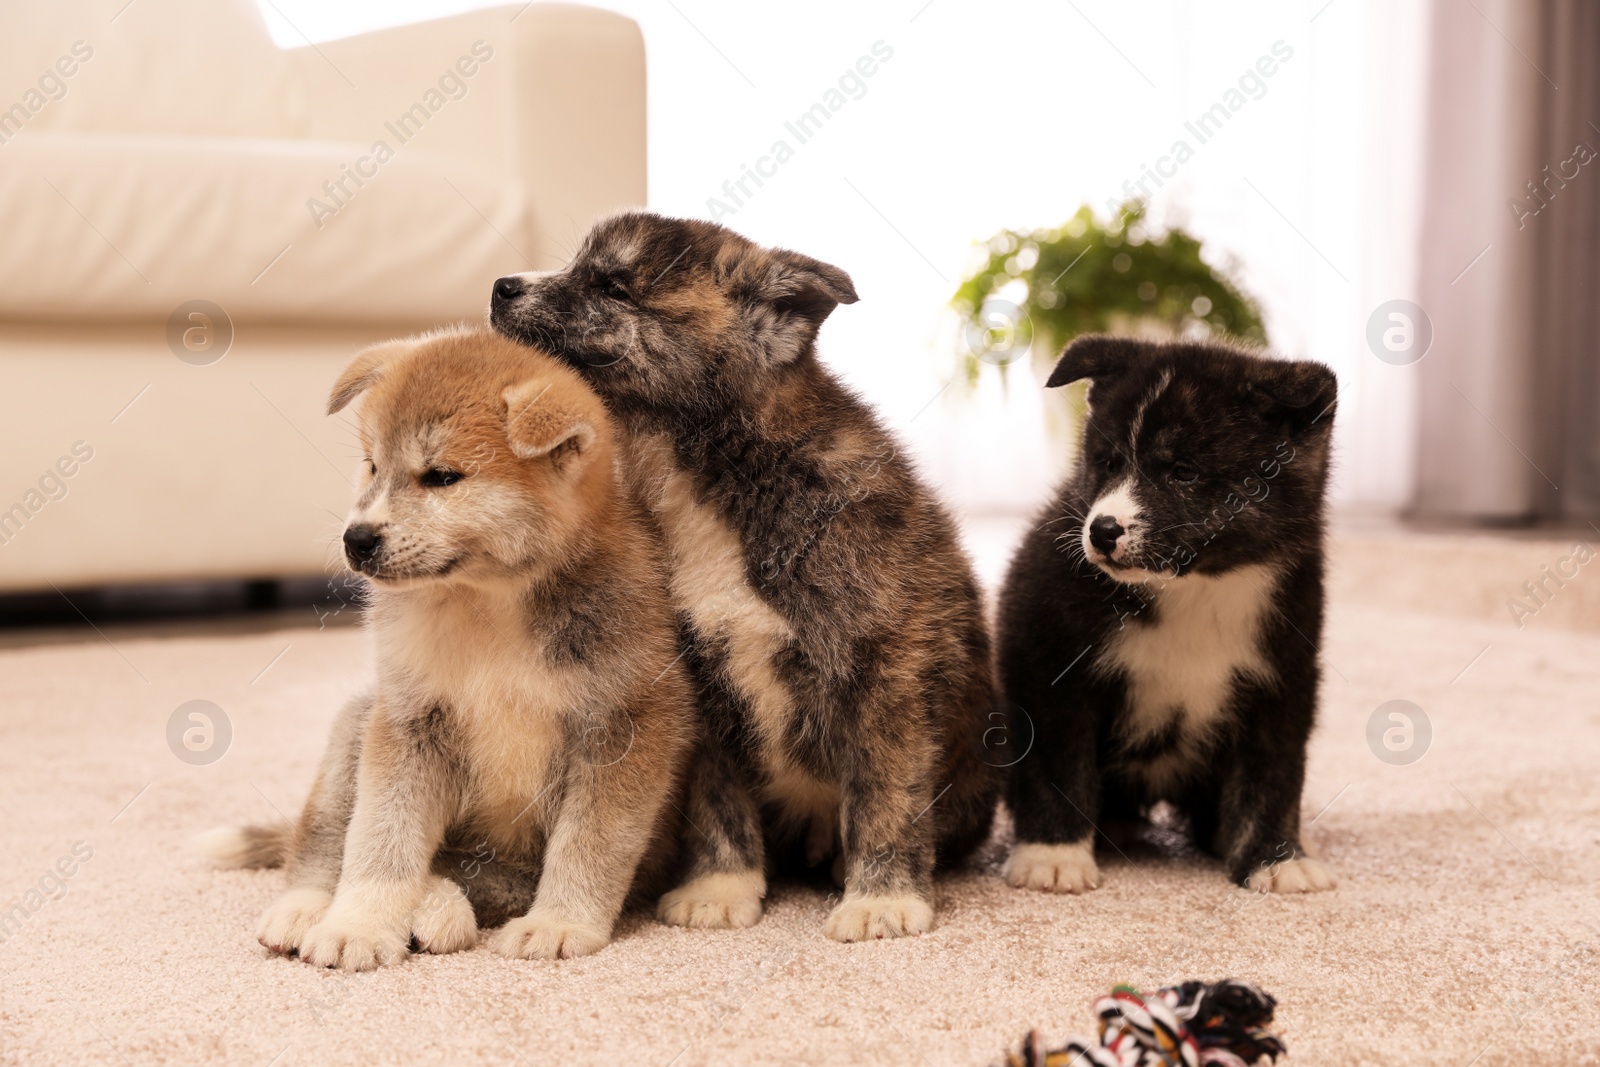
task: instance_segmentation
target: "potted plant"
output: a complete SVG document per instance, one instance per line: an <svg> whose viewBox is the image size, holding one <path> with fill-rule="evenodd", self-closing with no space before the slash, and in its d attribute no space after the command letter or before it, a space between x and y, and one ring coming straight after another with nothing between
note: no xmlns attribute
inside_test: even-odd
<svg viewBox="0 0 1600 1067"><path fill-rule="evenodd" d="M1147 222L1144 203L1130 200L1110 221L1101 221L1086 204L1059 227L1028 232L1002 230L985 243L986 256L955 292L950 304L959 317L961 370L958 377L975 387L986 362L1005 371L1030 355L1036 364L1048 369L1067 342L1082 333L1105 332L1152 337L1227 337L1253 345L1267 344L1259 308L1225 272L1202 259L1200 241L1180 228L1159 228ZM1069 408L1081 415L1084 389L1063 390Z"/></svg>

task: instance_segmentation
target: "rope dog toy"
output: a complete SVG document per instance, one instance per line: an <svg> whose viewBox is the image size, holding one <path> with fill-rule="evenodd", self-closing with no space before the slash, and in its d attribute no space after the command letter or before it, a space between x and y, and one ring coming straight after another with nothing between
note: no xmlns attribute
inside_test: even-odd
<svg viewBox="0 0 1600 1067"><path fill-rule="evenodd" d="M1117 985L1109 996L1098 997L1092 1006L1099 1019L1099 1039L1075 1038L1059 1049L1046 1050L1038 1030L1030 1031L1018 1051L1006 1053L1006 1067L1248 1067L1264 1056L1274 1061L1287 1050L1281 1040L1268 1029L1277 1002L1273 997L1249 983L1231 979L1209 984L1193 980L1145 995L1128 985Z"/></svg>

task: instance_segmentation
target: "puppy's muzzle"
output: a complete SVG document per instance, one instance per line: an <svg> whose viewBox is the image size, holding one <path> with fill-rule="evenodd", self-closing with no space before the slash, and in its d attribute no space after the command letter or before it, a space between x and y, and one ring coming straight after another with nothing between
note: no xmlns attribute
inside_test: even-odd
<svg viewBox="0 0 1600 1067"><path fill-rule="evenodd" d="M504 276L495 281L492 288L491 301L491 311L497 310L506 304L525 294L527 290L526 282L518 276Z"/></svg>
<svg viewBox="0 0 1600 1067"><path fill-rule="evenodd" d="M534 277L529 274L501 276L492 285L488 317L491 325L505 335L524 343L546 346L550 343L550 333L543 321L546 316Z"/></svg>
<svg viewBox="0 0 1600 1067"><path fill-rule="evenodd" d="M347 528L343 535L343 543L346 557L353 569L360 571L369 566L382 549L383 539L377 528L369 524L356 524Z"/></svg>
<svg viewBox="0 0 1600 1067"><path fill-rule="evenodd" d="M1089 540L1092 546L1106 557L1111 558L1115 553L1120 540L1127 531L1115 516L1102 515L1094 518L1089 528Z"/></svg>

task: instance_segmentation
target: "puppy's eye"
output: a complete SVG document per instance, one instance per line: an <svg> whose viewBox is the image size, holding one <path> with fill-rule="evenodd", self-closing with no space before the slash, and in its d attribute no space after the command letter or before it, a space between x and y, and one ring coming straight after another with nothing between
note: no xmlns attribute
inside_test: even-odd
<svg viewBox="0 0 1600 1067"><path fill-rule="evenodd" d="M1177 464L1172 467L1169 473L1169 477L1172 482L1185 485L1195 483L1199 477L1199 472L1195 469L1183 464Z"/></svg>
<svg viewBox="0 0 1600 1067"><path fill-rule="evenodd" d="M601 283L601 289L604 294L614 299L627 302L632 302L632 295L622 283L616 277L608 277Z"/></svg>
<svg viewBox="0 0 1600 1067"><path fill-rule="evenodd" d="M453 484L465 477L462 473L445 468L433 468L423 473L419 479L421 485L430 488L445 487Z"/></svg>
<svg viewBox="0 0 1600 1067"><path fill-rule="evenodd" d="M1102 461L1102 465L1106 472L1112 474L1116 474L1121 472L1124 466L1124 462L1123 457L1119 454L1113 454L1108 456Z"/></svg>
<svg viewBox="0 0 1600 1067"><path fill-rule="evenodd" d="M376 463L369 459L368 461L369 473L376 476L377 470Z"/></svg>

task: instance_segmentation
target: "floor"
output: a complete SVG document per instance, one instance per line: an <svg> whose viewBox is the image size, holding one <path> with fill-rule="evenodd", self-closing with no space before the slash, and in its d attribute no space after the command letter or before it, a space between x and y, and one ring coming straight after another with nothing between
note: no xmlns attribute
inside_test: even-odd
<svg viewBox="0 0 1600 1067"><path fill-rule="evenodd" d="M86 641L0 649L0 1064L310 1064L628 1062L662 1067L733 1063L990 1064L1034 1026L1056 1039L1093 1029L1089 1001L1118 981L1150 986L1191 978L1245 977L1277 996L1291 1064L1600 1064L1600 908L1595 886L1600 877L1600 568L1593 564L1534 606L1521 586L1572 553L1572 542L1348 531L1336 538L1322 720L1312 749L1304 808L1309 840L1342 879L1336 892L1298 899L1256 896L1230 886L1211 860L1148 850L1107 858L1103 889L1065 900L1007 889L989 863L940 882L936 930L918 939L842 947L819 936L829 900L812 889L778 885L765 920L747 932L688 932L631 917L606 951L565 963L506 962L481 950L349 977L266 956L251 937L254 920L281 887L278 872L215 871L186 847L196 831L293 813L307 789L332 711L368 678L367 642L355 627L311 624L254 632L109 630ZM212 763L181 761L167 740L175 708L197 698L215 703ZM1413 701L1430 722L1401 754L1383 748L1386 702ZM1015 522L973 521L968 535L987 577L999 573Z"/></svg>

